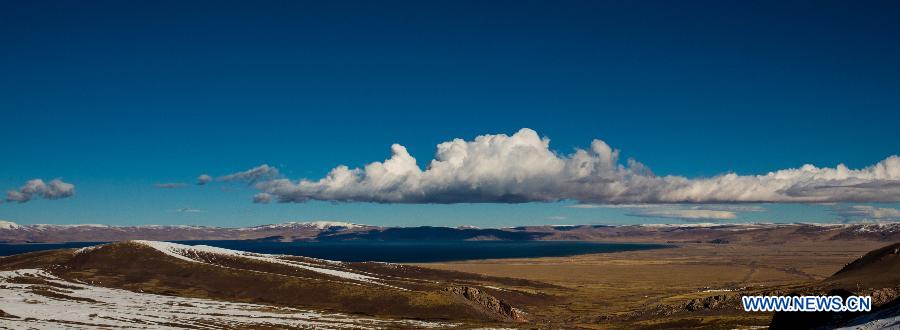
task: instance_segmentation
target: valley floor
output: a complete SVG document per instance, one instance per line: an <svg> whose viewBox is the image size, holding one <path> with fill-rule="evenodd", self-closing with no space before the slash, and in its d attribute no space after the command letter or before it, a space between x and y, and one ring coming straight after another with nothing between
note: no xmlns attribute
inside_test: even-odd
<svg viewBox="0 0 900 330"><path fill-rule="evenodd" d="M528 310L536 319L543 319L551 323L590 328L616 327L626 322L632 327L658 327L662 321L671 326L762 326L768 324L772 314L762 313L753 314L736 311L729 313L688 313L683 316L666 317L664 321L651 317L640 318L637 312L656 305L676 304L696 298L737 290L802 284L826 278L848 263L869 251L885 245L882 241L841 241L806 242L793 244L755 244L751 243L731 244L687 243L668 249L585 255L561 258L508 259L416 264L417 266L542 281L562 287L545 293L569 297L564 303Z"/></svg>

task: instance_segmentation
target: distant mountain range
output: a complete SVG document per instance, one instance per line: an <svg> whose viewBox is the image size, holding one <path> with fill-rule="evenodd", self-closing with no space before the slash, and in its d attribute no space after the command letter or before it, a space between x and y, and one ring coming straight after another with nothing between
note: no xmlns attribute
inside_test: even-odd
<svg viewBox="0 0 900 330"><path fill-rule="evenodd" d="M504 240L513 241L536 240L568 240L628 242L702 243L763 242L783 243L798 240L815 241L864 239L889 242L900 241L900 223L813 224L671 224L613 226L597 225L527 226L510 228L440 227L381 227L332 221L296 222L237 228L197 226L112 226L91 224L81 225L20 225L6 221L0 221L0 242L13 243L104 242L127 240L150 240L173 241L204 240L262 240L285 241L391 240Z"/></svg>
<svg viewBox="0 0 900 330"><path fill-rule="evenodd" d="M290 237L299 240L314 240L317 236L349 230L356 230L370 227L351 223L327 221L297 222L237 228L177 225L117 226L93 224L73 225L51 225L47 224L21 225L7 221L0 221L0 242L15 243L97 242L106 242L137 239L154 240L249 240L271 238Z"/></svg>

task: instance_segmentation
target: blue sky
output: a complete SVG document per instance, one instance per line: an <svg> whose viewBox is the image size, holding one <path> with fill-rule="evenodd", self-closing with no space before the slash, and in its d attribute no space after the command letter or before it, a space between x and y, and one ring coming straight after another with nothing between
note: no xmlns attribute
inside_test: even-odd
<svg viewBox="0 0 900 330"><path fill-rule="evenodd" d="M354 168L391 157L391 143L401 143L422 167L434 156L436 144L456 138L471 140L482 134L513 134L526 126L549 138L551 150L567 155L599 138L663 176L711 177L730 172L749 175L812 164L830 168L842 163L855 170L900 153L900 16L897 2L639 2L403 2L57 1L0 3L0 138L4 142L0 164L0 189L16 189L29 180L60 178L77 186L71 198L0 204L0 219L26 223L195 224L239 226L302 219L337 219L382 225L461 225L501 226L546 223L612 223L685 221L681 219L636 216L633 208L571 208L572 201L516 204L377 204L361 202L251 203L258 190L245 183L224 183L159 190L154 183L192 182L200 172L220 176L265 164L276 166L285 177L318 179L340 163ZM763 204L764 211L738 212L734 221L841 221L831 204ZM866 206L896 208L896 199Z"/></svg>

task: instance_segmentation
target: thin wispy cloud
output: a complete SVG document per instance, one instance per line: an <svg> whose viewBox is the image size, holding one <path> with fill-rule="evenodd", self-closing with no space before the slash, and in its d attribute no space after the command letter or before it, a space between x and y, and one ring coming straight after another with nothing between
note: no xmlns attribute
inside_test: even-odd
<svg viewBox="0 0 900 330"><path fill-rule="evenodd" d="M8 190L6 196L6 201L11 202L25 203L33 199L38 197L51 200L72 197L75 193L75 185L65 182L60 179L53 179L47 184L40 178L29 180L19 188Z"/></svg>
<svg viewBox="0 0 900 330"><path fill-rule="evenodd" d="M620 209L626 209L649 208L658 207L665 204L573 204L564 206L568 208L587 209L605 208Z"/></svg>
<svg viewBox="0 0 900 330"><path fill-rule="evenodd" d="M264 164L244 171L223 176L218 178L219 181L228 182L242 182L255 183L259 181L271 179L275 178L279 176L279 171L274 167Z"/></svg>
<svg viewBox="0 0 900 330"><path fill-rule="evenodd" d="M255 203L262 204L266 204L272 201L272 197L270 194L266 193L259 193L255 195L254 194L253 201Z"/></svg>
<svg viewBox="0 0 900 330"><path fill-rule="evenodd" d="M639 217L662 218L678 219L690 221L693 220L725 220L736 219L740 213L751 212L761 212L766 210L763 206L757 205L741 205L719 204L692 205L688 204L575 204L573 205L567 205L568 208L587 209L596 209L600 208L617 209L622 209L626 210L625 215Z"/></svg>
<svg viewBox="0 0 900 330"><path fill-rule="evenodd" d="M620 163L619 152L600 140L594 140L588 149L579 149L568 155L559 154L550 148L550 140L529 129L523 129L510 136L503 134L477 136L473 141L457 139L439 144L435 156L423 170L402 144L391 145L392 156L385 161L370 163L362 168L336 167L321 179L292 181L288 179L261 180L262 174L275 169L266 166L228 176L228 180L242 178L257 180L256 188L282 202L303 202L311 200L389 203L514 203L571 200L586 204L731 203L742 202L887 202L900 201L900 157L893 155L868 167L853 170L841 164L833 168L804 165L798 168L776 170L763 175L741 175L729 173L707 178L689 178L681 176L656 176L648 167L632 158Z"/></svg>
<svg viewBox="0 0 900 330"><path fill-rule="evenodd" d="M570 205L564 206L570 208L584 209L588 209L603 208L604 206L605 205L597 204L572 204L574 205Z"/></svg>
<svg viewBox="0 0 900 330"><path fill-rule="evenodd" d="M835 213L844 218L850 220L877 220L900 221L900 209L884 207L878 207L870 205L835 205L832 209Z"/></svg>
<svg viewBox="0 0 900 330"><path fill-rule="evenodd" d="M172 212L181 213L202 213L206 211L200 210L200 209L185 207L182 208L177 208L179 209L172 210Z"/></svg>
<svg viewBox="0 0 900 330"><path fill-rule="evenodd" d="M710 205L695 206L695 208L701 208L711 210L718 210L736 212L759 212L766 211L766 208L760 205L749 205L717 204L712 204Z"/></svg>
<svg viewBox="0 0 900 330"><path fill-rule="evenodd" d="M160 183L154 184L154 187L164 189L173 189L186 187L188 185L185 183L179 183L176 182L172 183Z"/></svg>
<svg viewBox="0 0 900 330"><path fill-rule="evenodd" d="M657 208L644 208L640 209L634 209L626 215L642 217L665 218L688 220L728 220L737 218L737 214L731 211L696 209L679 209Z"/></svg>

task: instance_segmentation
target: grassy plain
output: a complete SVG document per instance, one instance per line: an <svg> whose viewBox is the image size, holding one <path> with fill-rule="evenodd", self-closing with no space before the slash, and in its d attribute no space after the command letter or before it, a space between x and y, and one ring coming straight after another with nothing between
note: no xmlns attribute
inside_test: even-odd
<svg viewBox="0 0 900 330"><path fill-rule="evenodd" d="M734 290L787 287L809 283L826 278L848 263L868 252L886 244L878 241L853 240L846 241L799 242L790 244L752 243L723 244L703 243L685 243L666 249L583 255L570 257L482 260L415 264L427 268L461 271L486 275L518 278L546 282L561 287L548 289L542 293L561 297L558 303L548 306L522 306L538 323L553 327L611 328L626 325L631 328L688 327L727 328L761 326L768 324L771 315L762 313L752 314L737 310L678 313L661 317L646 313L651 307L661 305L678 305L691 300Z"/></svg>

